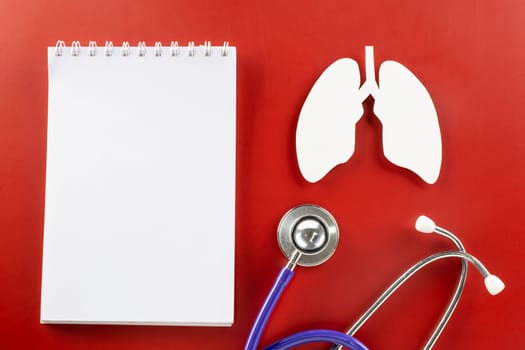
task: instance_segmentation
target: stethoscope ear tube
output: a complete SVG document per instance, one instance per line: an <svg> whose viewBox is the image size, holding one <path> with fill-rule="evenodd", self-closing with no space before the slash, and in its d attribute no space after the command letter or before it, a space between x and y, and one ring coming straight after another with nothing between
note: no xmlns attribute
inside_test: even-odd
<svg viewBox="0 0 525 350"><path fill-rule="evenodd" d="M445 237L453 242L459 251L448 251L440 252L422 259L411 267L406 271L388 287L348 330L345 334L354 335L361 327L394 292L417 272L427 265L439 260L447 258L460 258L462 261L462 266L461 275L452 298L449 304L437 325L423 348L425 350L430 350L434 346L445 327L456 307L463 291L467 274L467 263L471 262L484 278L484 283L487 290L491 295L497 295L505 288L505 284L496 276L491 274L483 264L474 256L465 252L464 246L460 240L454 234L447 230L437 226L432 220L424 216L420 216L416 222L416 229L423 233L436 233ZM335 345L330 349L335 350L341 349L341 345Z"/></svg>
<svg viewBox="0 0 525 350"><path fill-rule="evenodd" d="M414 274L430 262L426 258L413 265L389 286L376 300L358 319L347 331L345 334L354 335L389 297ZM424 350L431 350L439 338L456 308L463 292L466 281L468 268L468 264L466 260L462 258L460 275L451 299L443 314L423 347ZM460 239L456 237L453 233L437 226L433 220L425 216L419 216L416 221L415 226L416 230L424 234L436 233L450 240L460 252L465 252L464 246ZM335 350L341 350L341 345L335 345L330 349Z"/></svg>
<svg viewBox="0 0 525 350"><path fill-rule="evenodd" d="M278 238L281 249L289 260L287 264L280 272L253 325L244 350L256 350L265 327L280 297L294 275L293 271L296 265L309 266L317 265L327 260L333 253L337 245L339 232L336 221L325 209L311 205L305 205L294 208L285 214L279 225L278 232ZM421 232L428 233L434 232L447 238L455 244L458 250L440 252L425 258L412 266L387 288L346 333L329 330L312 330L297 333L282 339L269 346L265 350L285 350L300 345L313 342L328 342L334 344L331 349L339 349L344 346L352 350L368 350L365 346L352 337L357 331L394 292L418 271L430 263L446 258L458 258L462 260L462 266L461 275L452 298L438 324L424 346L424 350L430 350L438 339L458 303L464 287L467 273L467 262L471 262L483 276L486 289L493 295L499 294L506 286L497 276L491 274L477 258L465 252L465 248L459 239L450 232L435 225L433 221L426 217L419 217L416 223L416 229Z"/></svg>

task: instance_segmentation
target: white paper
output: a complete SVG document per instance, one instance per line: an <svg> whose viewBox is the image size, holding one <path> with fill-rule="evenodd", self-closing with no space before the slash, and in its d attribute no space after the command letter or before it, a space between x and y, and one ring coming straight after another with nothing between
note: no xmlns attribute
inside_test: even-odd
<svg viewBox="0 0 525 350"><path fill-rule="evenodd" d="M323 72L310 91L301 110L296 131L296 153L300 171L307 181L314 183L320 180L336 166L347 162L353 154L355 145L355 126L363 113L362 103L371 95L374 99L374 112L381 122L383 131L383 145L385 157L394 164L411 170L429 184L435 183L439 176L442 160L441 134L436 110L429 93L424 86L410 70L398 62L392 61L384 61L379 68L379 85L376 81L373 46L365 46L365 82L360 86L361 78L357 62L349 58L338 59Z"/></svg>
<svg viewBox="0 0 525 350"><path fill-rule="evenodd" d="M48 49L49 87L47 164L41 316L41 323L171 324L176 325L229 325L233 324L235 197L235 131L236 49L230 46L227 56L220 56L221 47L212 47L211 56L205 56L202 48L195 48L195 56L188 56L186 48L180 48L178 56L169 56L169 48L164 47L162 57L155 56L153 47L147 47L145 56L139 56L137 47L132 47L127 58L116 46L111 57L103 56L103 48L98 48L95 57L89 56L86 47L81 48L79 56L72 56L69 48L63 48L63 56L55 56L55 47Z"/></svg>

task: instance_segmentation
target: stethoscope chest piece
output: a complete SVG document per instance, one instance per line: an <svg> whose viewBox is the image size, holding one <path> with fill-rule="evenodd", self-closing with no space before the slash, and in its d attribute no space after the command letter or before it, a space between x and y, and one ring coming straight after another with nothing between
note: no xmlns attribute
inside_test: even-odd
<svg viewBox="0 0 525 350"><path fill-rule="evenodd" d="M315 266L324 262L332 256L337 246L339 238L339 231L337 223L334 217L326 209L313 205L301 205L290 210L284 215L279 224L277 233L279 246L284 255L289 259L298 250L301 254L296 264L303 266Z"/></svg>

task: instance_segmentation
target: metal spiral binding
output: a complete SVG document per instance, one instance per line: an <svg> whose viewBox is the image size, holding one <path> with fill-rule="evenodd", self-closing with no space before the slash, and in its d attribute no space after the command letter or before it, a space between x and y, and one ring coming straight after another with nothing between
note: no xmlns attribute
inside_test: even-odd
<svg viewBox="0 0 525 350"><path fill-rule="evenodd" d="M195 45L193 41L190 41L188 44L188 56L194 56L195 54Z"/></svg>
<svg viewBox="0 0 525 350"><path fill-rule="evenodd" d="M90 41L88 47L88 55L90 56L94 56L96 55L97 45L95 41Z"/></svg>
<svg viewBox="0 0 525 350"><path fill-rule="evenodd" d="M179 56L180 52L178 41L171 41L169 49L169 55L173 57ZM114 50L113 41L106 41L105 43L103 52L104 56L113 56ZM81 52L81 46L79 41L73 41L71 45L71 56L80 56ZM97 45L96 41L89 41L87 49L88 56L97 56ZM55 56L63 56L63 52L66 45L64 41L58 40L56 43ZM213 52L210 40L205 42L199 47L203 47L204 56L212 56ZM138 54L141 57L146 55L147 51L146 43L143 41L139 41L137 46ZM157 57L161 57L163 53L163 47L161 42L157 41L154 45L154 55ZM126 57L130 55L130 47L129 42L123 40L121 52L121 55ZM194 41L190 41L187 48L188 52L188 56L192 57L196 55L195 50L195 45ZM225 41L222 47L220 47L220 56L228 56L229 42Z"/></svg>
<svg viewBox="0 0 525 350"><path fill-rule="evenodd" d="M228 41L225 41L221 50L221 56L226 56L228 55L228 51L229 43Z"/></svg>
<svg viewBox="0 0 525 350"><path fill-rule="evenodd" d="M112 41L107 41L105 42L104 55L107 56L112 56L113 52L113 45Z"/></svg>
<svg viewBox="0 0 525 350"><path fill-rule="evenodd" d="M144 41L140 42L139 40L138 47L138 55L142 57L143 56L145 56L146 52L146 45Z"/></svg>
<svg viewBox="0 0 525 350"><path fill-rule="evenodd" d="M72 56L79 56L80 54L80 42L78 41L73 41L71 47L71 52Z"/></svg>
<svg viewBox="0 0 525 350"><path fill-rule="evenodd" d="M130 48L129 42L125 41L124 41L122 45L122 56L129 56L129 52Z"/></svg>
<svg viewBox="0 0 525 350"><path fill-rule="evenodd" d="M160 41L156 41L158 42L155 42L155 56L158 57L162 56L162 45Z"/></svg>
<svg viewBox="0 0 525 350"><path fill-rule="evenodd" d="M170 47L171 56L177 56L179 53L178 42L176 41L172 41Z"/></svg>
<svg viewBox="0 0 525 350"><path fill-rule="evenodd" d="M211 56L211 42L209 41L205 41L204 44L204 55L207 56Z"/></svg>
<svg viewBox="0 0 525 350"><path fill-rule="evenodd" d="M65 42L60 40L58 40L56 44L55 52L55 56L62 56L63 52L63 48L65 47Z"/></svg>

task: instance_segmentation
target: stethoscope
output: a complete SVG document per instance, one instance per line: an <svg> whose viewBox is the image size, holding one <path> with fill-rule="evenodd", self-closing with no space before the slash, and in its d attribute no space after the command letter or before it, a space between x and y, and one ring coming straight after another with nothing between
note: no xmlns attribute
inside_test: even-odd
<svg viewBox="0 0 525 350"><path fill-rule="evenodd" d="M316 266L328 260L334 253L339 241L339 230L336 220L327 210L315 205L301 205L290 210L285 214L278 225L277 236L279 245L281 250L288 260L287 264L282 268L271 289L253 325L244 350L254 350L258 348L261 336L275 306L284 290L293 277L295 266ZM457 250L440 252L424 258L409 268L385 290L345 333L333 330L319 329L300 332L284 338L266 347L265 350L285 350L304 344L316 342L326 342L334 344L331 350L340 350L343 346L353 350L367 350L367 347L353 336L389 297L402 285L418 271L432 262L447 258L457 258L462 259L462 267L460 277L453 295L443 315L424 346L425 350L431 349L438 339L456 308L464 288L467 274L467 262L472 263L484 278L484 284L490 294L497 295L504 289L505 285L497 276L491 274L479 260L465 251L463 244L453 233L437 226L429 217L421 216L417 219L415 226L417 230L423 233L436 233L448 239L456 246Z"/></svg>

